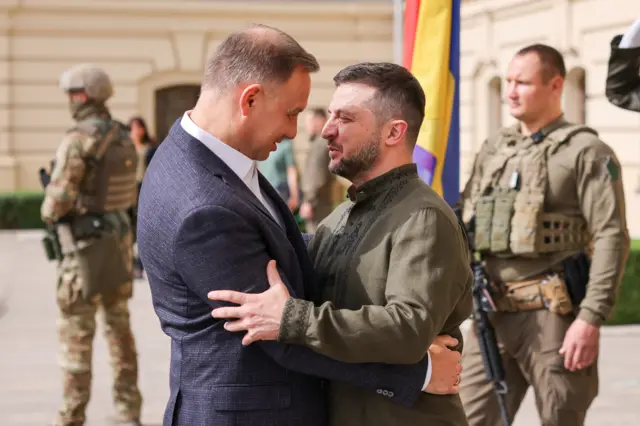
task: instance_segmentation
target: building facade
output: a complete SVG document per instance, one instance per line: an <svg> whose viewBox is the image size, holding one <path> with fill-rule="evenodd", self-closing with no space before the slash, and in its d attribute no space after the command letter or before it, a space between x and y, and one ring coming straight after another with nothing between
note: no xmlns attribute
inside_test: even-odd
<svg viewBox="0 0 640 426"><path fill-rule="evenodd" d="M114 116L123 122L138 114L146 119L153 134L161 140L178 115L194 105L207 56L226 35L256 22L272 25L292 34L303 46L316 55L321 65L321 71L312 77L313 88L308 106L327 106L333 90L332 77L343 67L358 60L387 61L392 59L392 14L387 2L239 1L170 0L166 1L132 0L0 0L0 191L39 188L37 170L49 162L64 131L72 124L65 95L56 87L59 76L67 67L79 62L91 62L103 67L114 80L115 94L108 102Z"/></svg>
<svg viewBox="0 0 640 426"><path fill-rule="evenodd" d="M553 46L563 53L568 73L565 84L564 103L565 114L572 121L586 124L596 129L602 139L612 147L621 161L629 229L632 236L640 237L640 217L631 213L640 207L640 114L625 111L610 104L605 97L605 85L611 38L615 35L623 33L634 20L640 17L640 1L634 0L468 0L463 2L462 16L460 105L461 111L461 186L465 182L470 171L473 155L487 136L499 127L513 123L503 97L504 77L509 61L520 48L533 43L545 43Z"/></svg>
<svg viewBox="0 0 640 426"><path fill-rule="evenodd" d="M60 72L76 62L92 62L104 67L114 80L116 95L108 102L115 117L125 122L133 115L144 116L153 134L161 140L178 115L195 104L206 57L228 33L256 21L286 30L319 59L321 71L315 76L309 106L327 106L333 89L332 77L340 68L357 61L393 61L393 9L391 1L299 1L107 0L0 0L0 191L39 188L37 170L48 163L63 132L72 124L65 97L56 86ZM612 146L622 161L628 213L640 207L640 194L636 193L640 177L640 115L621 110L609 104L603 94L610 39L625 29L640 13L640 0L464 0L462 10L460 105L461 111L461 186L465 182L476 150L491 131L511 122L502 94L503 78L509 60L518 49L530 43L541 42L553 45L564 54L569 72L565 101L566 114L574 121L585 122L598 130L604 140ZM629 226L633 235L640 235L640 220L629 213ZM304 157L304 134L296 145L300 159Z"/></svg>

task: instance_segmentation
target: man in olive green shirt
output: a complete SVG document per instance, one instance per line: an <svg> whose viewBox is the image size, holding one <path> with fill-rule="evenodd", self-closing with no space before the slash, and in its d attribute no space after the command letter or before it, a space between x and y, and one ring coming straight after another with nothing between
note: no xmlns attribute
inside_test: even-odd
<svg viewBox="0 0 640 426"><path fill-rule="evenodd" d="M472 274L466 238L462 225L442 198L418 178L412 154L424 116L425 97L419 83L405 68L390 63L368 64L348 66L334 77L337 88L329 109L329 118L322 135L328 141L331 160L329 170L350 180L349 199L324 220L309 245L309 252L324 290L322 306L314 306L312 302L291 298L274 269L268 270L271 288L262 294L254 295L222 291L209 293L211 299L240 303L240 307L218 308L211 313L218 318L241 318L224 326L229 331L249 330L243 344L258 340L273 340L310 347L317 352L344 362L414 363L423 358L437 335L446 334L458 339L457 352L463 349L459 325L470 315ZM457 394L437 395L424 393L411 408L392 403L383 389L377 394L368 394L348 385L332 382L329 388L329 416L331 425L433 425L467 425L460 398Z"/></svg>
<svg viewBox="0 0 640 426"><path fill-rule="evenodd" d="M299 206L300 194L298 182L298 173L295 162L292 139L285 139L277 145L276 151L272 152L266 160L258 162L258 167L260 171L269 182L277 191L292 211L296 210Z"/></svg>
<svg viewBox="0 0 640 426"><path fill-rule="evenodd" d="M300 216L305 220L306 232L312 234L316 233L319 223L330 214L333 209L333 186L335 182L335 178L329 170L330 157L326 139L322 138L321 133L327 120L325 108L314 108L307 113L305 125L309 138L309 145L306 157L304 171L301 175L302 188L304 199L300 209Z"/></svg>
<svg viewBox="0 0 640 426"><path fill-rule="evenodd" d="M519 123L499 130L485 141L476 157L471 175L461 198L465 223L475 222L475 247L485 246L482 255L496 304L492 319L501 348L508 389L506 406L509 417L513 419L529 387L533 387L542 426L583 426L587 410L598 393L597 360L601 325L611 314L630 245L626 222L624 197L619 163L613 150L599 138L593 129L568 123L562 113L562 90L566 71L562 55L550 46L535 44L522 49L513 58L508 67L506 83L509 110ZM486 379L479 345L472 328L462 359L464 370L460 394L471 426L492 426L502 423L491 381ZM511 208L507 208L509 192L516 195ZM507 244L496 244L506 236ZM484 228L492 223L490 233ZM507 225L498 230L497 224ZM495 211L490 213L494 201Z"/></svg>

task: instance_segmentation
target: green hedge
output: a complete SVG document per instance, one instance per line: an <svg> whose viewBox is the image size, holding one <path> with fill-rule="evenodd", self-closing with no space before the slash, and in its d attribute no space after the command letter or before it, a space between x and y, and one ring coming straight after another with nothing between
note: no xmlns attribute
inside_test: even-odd
<svg viewBox="0 0 640 426"><path fill-rule="evenodd" d="M616 304L613 314L607 324L611 325L630 324L640 324L640 240L632 240L631 249Z"/></svg>
<svg viewBox="0 0 640 426"><path fill-rule="evenodd" d="M43 191L35 191L31 192L23 191L25 192L5 193L0 193L0 229L44 229L44 224L40 217L40 209L44 196Z"/></svg>
<svg viewBox="0 0 640 426"><path fill-rule="evenodd" d="M0 194L0 229L43 229L44 225L40 218L40 208L43 198L43 192L21 192ZM617 304L611 319L606 323L612 325L627 324L640 324L640 240L633 240L632 246L619 294ZM304 222L297 215L296 219L300 228L304 230Z"/></svg>

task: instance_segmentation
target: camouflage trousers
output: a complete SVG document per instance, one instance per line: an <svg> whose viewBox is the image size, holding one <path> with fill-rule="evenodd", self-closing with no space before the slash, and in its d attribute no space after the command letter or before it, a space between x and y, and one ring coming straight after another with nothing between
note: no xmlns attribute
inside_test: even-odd
<svg viewBox="0 0 640 426"><path fill-rule="evenodd" d="M119 420L139 420L142 398L137 384L138 376L137 354L133 335L131 330L128 301L132 293L132 281L114 287L118 290L108 297L97 296L89 302L82 297L82 285L77 273L77 262L73 255L67 255L61 262L58 273L57 301L59 309L58 325L60 344L60 363L63 374L63 400L55 422L56 426L82 425L85 420L85 411L89 401L91 388L93 339L95 333L97 311L102 310L105 335L109 349L114 379L112 392Z"/></svg>

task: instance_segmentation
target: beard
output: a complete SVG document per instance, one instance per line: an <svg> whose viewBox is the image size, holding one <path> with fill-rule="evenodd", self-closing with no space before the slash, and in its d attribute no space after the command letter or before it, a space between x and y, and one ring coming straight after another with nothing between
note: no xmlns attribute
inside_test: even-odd
<svg viewBox="0 0 640 426"><path fill-rule="evenodd" d="M378 160L380 153L379 139L378 136L379 132L377 130L372 132L364 143L360 145L358 150L352 155L348 157L344 157L336 164L329 164L329 171L350 181L352 181L358 176L370 170Z"/></svg>

